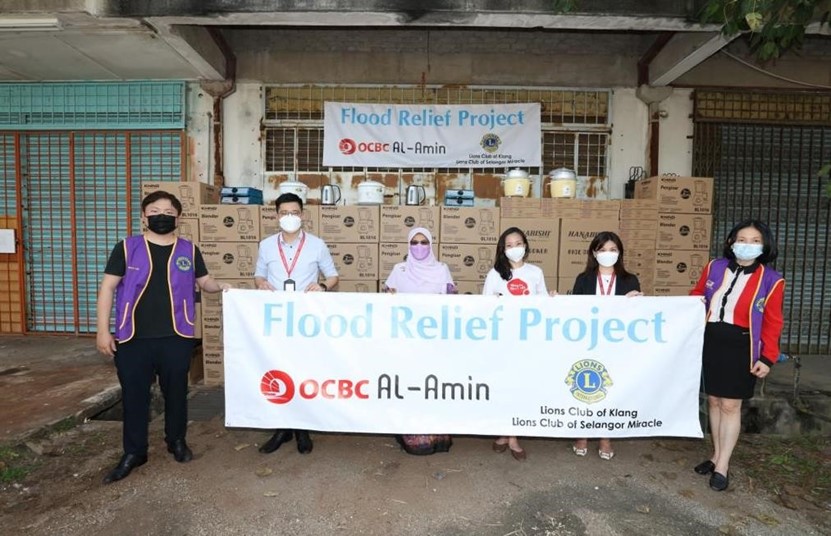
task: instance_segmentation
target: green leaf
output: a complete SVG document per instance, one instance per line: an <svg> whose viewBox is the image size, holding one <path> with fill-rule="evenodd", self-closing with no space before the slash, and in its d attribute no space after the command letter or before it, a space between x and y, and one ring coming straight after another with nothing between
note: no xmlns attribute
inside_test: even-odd
<svg viewBox="0 0 831 536"><path fill-rule="evenodd" d="M825 165L821 168L817 174L820 177L828 177L831 173L831 163Z"/></svg>

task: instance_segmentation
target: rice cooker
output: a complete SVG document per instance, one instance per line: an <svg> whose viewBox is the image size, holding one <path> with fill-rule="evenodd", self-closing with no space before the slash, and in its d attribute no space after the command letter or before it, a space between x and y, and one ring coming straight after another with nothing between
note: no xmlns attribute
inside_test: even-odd
<svg viewBox="0 0 831 536"><path fill-rule="evenodd" d="M566 168L559 168L549 172L549 187L551 198L574 198L576 195L576 175L573 170Z"/></svg>
<svg viewBox="0 0 831 536"><path fill-rule="evenodd" d="M358 195L357 204L362 205L379 205L383 204L385 187L382 183L369 180L358 184Z"/></svg>
<svg viewBox="0 0 831 536"><path fill-rule="evenodd" d="M520 169L509 170L509 172L503 180L503 191L505 197L528 197L531 183L528 172Z"/></svg>
<svg viewBox="0 0 831 536"><path fill-rule="evenodd" d="M285 181L287 182L280 183L278 188L281 195L287 193L292 193L298 195L305 205L306 201L308 192L308 186L304 183L297 181Z"/></svg>

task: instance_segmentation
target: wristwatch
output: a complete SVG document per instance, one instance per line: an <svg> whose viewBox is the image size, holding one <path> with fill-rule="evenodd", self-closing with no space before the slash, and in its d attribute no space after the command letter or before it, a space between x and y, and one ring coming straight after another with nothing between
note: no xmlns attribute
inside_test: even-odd
<svg viewBox="0 0 831 536"><path fill-rule="evenodd" d="M328 291L328 286L324 283L319 283L319 285L323 290L324 292Z"/></svg>

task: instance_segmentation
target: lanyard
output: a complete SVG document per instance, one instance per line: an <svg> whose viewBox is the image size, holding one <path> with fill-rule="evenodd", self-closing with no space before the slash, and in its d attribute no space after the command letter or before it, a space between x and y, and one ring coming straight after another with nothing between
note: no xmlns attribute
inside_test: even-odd
<svg viewBox="0 0 831 536"><path fill-rule="evenodd" d="M616 273L613 273L607 288L604 290L601 274L598 271L597 280L598 288L600 289L601 295L610 295L615 284L616 277Z"/></svg>
<svg viewBox="0 0 831 536"><path fill-rule="evenodd" d="M283 251L282 244L282 232L278 240L278 248L280 255L282 263L286 271L288 277L290 278L293 270L299 258L300 254L305 242L305 231L302 235L301 239L294 257L292 261L291 266L289 266Z"/></svg>

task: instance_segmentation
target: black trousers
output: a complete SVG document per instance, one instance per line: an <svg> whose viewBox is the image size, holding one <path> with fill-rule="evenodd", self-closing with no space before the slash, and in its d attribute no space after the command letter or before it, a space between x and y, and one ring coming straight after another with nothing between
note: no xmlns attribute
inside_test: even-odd
<svg viewBox="0 0 831 536"><path fill-rule="evenodd" d="M165 413L165 440L169 443L185 438L187 422L187 403L188 373L195 340L176 336L160 338L136 339L117 345L115 363L122 390L122 399L124 412L123 425L123 448L125 454L146 455L148 448L148 434L150 403L150 390L157 374L164 399Z"/></svg>

